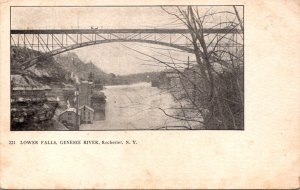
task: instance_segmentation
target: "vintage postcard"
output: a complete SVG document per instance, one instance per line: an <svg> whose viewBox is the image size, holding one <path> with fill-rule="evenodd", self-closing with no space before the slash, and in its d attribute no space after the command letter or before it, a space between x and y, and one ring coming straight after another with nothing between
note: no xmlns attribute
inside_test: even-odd
<svg viewBox="0 0 300 190"><path fill-rule="evenodd" d="M300 6L296 1L277 1L273 3L258 1L237 1L209 2L205 1L167 2L154 1L150 3L135 2L67 1L13 1L1 2L1 114L1 164L0 187L6 189L43 189L95 189L116 188L121 189L150 188L296 188L300 185L299 118L299 56L297 51L299 47L298 26Z"/></svg>

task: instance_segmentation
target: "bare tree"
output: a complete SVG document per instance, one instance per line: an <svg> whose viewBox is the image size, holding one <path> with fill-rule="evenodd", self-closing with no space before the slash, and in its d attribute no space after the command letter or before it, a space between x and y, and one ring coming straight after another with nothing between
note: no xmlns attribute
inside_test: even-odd
<svg viewBox="0 0 300 190"><path fill-rule="evenodd" d="M199 7L188 6L186 7L177 7L176 11L167 10L162 7L167 13L174 16L184 24L189 29L192 43L197 63L186 76L180 78L183 90L191 105L199 111L204 119L204 124L207 129L239 129L243 128L243 67L244 63L243 54L243 42L237 40L237 35L243 39L243 30L244 28L242 20L236 7L232 6L232 11L225 10L213 11L210 9L200 15ZM210 35L205 35L204 30L207 26L208 20L216 22L216 24L208 27L212 28L218 27L227 29L227 32ZM231 19L226 19L226 21L216 21L216 15L223 17L228 14L231 15ZM194 86L192 93L194 94L191 98L190 91L188 90L190 86ZM239 31L238 35L232 31ZM193 82L187 79L193 78ZM179 73L181 77L184 73ZM240 30L236 29L240 26ZM195 77L195 72L198 77Z"/></svg>

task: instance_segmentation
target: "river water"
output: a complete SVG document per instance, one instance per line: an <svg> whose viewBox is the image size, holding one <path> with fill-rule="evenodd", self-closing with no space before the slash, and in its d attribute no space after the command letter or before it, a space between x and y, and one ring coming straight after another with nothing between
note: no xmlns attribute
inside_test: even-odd
<svg viewBox="0 0 300 190"><path fill-rule="evenodd" d="M188 126L185 122L174 119L166 115L161 109L165 110L169 115L175 114L175 110L169 108L180 107L174 100L171 94L164 90L153 87L152 88L150 83L139 83L137 84L113 86L105 86L104 92L107 97L106 109L105 114L105 119L100 121L95 121L91 124L84 124L80 126L80 130L128 130L151 129L184 129L186 128L181 126Z"/></svg>

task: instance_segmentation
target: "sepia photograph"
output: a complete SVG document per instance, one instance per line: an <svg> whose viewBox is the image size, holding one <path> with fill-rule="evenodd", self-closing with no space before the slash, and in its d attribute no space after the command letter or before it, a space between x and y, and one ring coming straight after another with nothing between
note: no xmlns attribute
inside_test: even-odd
<svg viewBox="0 0 300 190"><path fill-rule="evenodd" d="M300 3L296 0L255 0L251 1L241 0L187 0L158 1L108 0L77 1L65 0L37 1L0 0L0 140L0 189L258 189L298 189L300 184L300 114L299 98L300 94L300 74L299 33Z"/></svg>
<svg viewBox="0 0 300 190"><path fill-rule="evenodd" d="M231 5L203 6L199 5L155 6L10 6L10 131L105 131L144 130L244 130L244 7L240 5Z"/></svg>

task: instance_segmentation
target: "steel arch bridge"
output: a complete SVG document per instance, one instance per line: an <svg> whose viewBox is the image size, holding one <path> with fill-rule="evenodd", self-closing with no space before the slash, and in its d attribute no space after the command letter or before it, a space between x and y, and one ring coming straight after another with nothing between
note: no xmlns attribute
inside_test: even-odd
<svg viewBox="0 0 300 190"><path fill-rule="evenodd" d="M39 58L47 58L61 53L79 48L93 45L117 42L133 42L155 44L175 48L187 52L192 53L194 52L190 38L189 30L185 29L67 29L63 30L59 29L44 29L42 30L11 30L10 36L11 38L11 47L24 47L24 49L31 49L33 53L37 51L39 52L43 52L43 54L34 55L34 56L22 63L23 69L27 69L36 63ZM220 29L203 29L203 33L208 36L211 35L222 35L229 34L234 37L235 36L242 31L235 29L222 28ZM237 42L231 45L236 46ZM217 46L222 47L221 43ZM226 44L227 48L228 44Z"/></svg>

